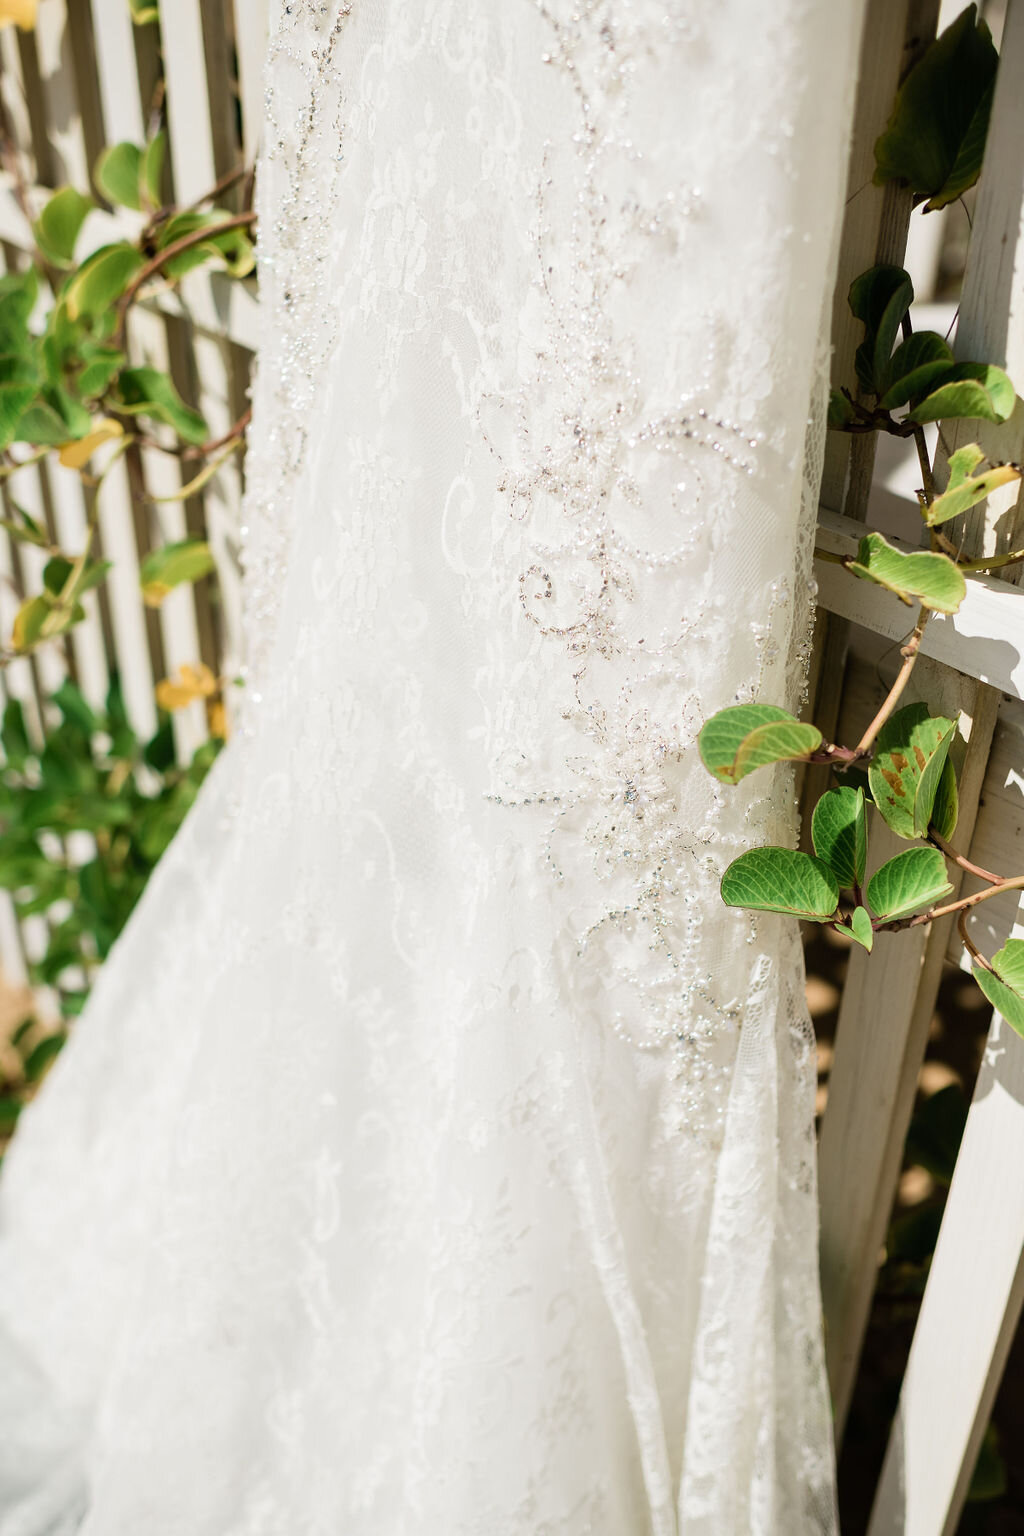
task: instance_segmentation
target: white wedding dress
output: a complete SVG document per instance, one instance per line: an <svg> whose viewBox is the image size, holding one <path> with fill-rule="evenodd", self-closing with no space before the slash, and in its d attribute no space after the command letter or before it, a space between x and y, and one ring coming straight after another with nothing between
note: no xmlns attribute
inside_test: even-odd
<svg viewBox="0 0 1024 1536"><path fill-rule="evenodd" d="M726 912L716 882L739 848L794 836L791 779L761 776L727 792L699 766L694 737L709 713L737 699L795 700L806 647L823 349L860 21L858 0L279 0L272 30L259 202L264 333L251 442L247 532L251 671L245 719L100 977L88 1010L11 1148L0 1200L0 1534L7 1536L810 1536L834 1531L832 1456L817 1291L812 1052L796 933L783 920Z"/></svg>

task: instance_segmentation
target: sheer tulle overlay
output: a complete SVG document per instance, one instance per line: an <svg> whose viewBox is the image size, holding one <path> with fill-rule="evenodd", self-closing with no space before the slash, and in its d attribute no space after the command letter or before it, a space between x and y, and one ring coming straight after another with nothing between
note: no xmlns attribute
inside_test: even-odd
<svg viewBox="0 0 1024 1536"><path fill-rule="evenodd" d="M820 445L821 332L842 193L859 9L855 0L352 0L293 0L275 7L259 200L264 332L251 439L247 575L251 670L244 721L99 979L91 1004L8 1155L0 1209L0 1533L12 1536L794 1536L835 1530L816 1272L811 1042L794 932L720 906L719 874L740 847L794 837L792 780L760 776L721 791L698 763L695 736L710 712L738 699L796 700L810 614L809 528Z"/></svg>

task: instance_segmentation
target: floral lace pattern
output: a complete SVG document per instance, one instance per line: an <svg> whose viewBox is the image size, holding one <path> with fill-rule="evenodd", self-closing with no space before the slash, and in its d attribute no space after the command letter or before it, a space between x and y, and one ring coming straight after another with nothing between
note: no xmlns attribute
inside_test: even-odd
<svg viewBox="0 0 1024 1536"><path fill-rule="evenodd" d="M720 870L749 840L793 836L791 785L784 775L724 793L700 766L695 737L707 715L734 699L794 697L808 600L806 527L820 440L806 423L817 385L859 20L857 0L506 0L276 0L259 200L265 335L254 399L247 568L251 679L247 716L102 974L85 1016L15 1141L0 1189L0 1446L0 1536L580 1536L832 1536L835 1512L816 1278L811 1052L795 936L777 919L753 923L717 902Z"/></svg>

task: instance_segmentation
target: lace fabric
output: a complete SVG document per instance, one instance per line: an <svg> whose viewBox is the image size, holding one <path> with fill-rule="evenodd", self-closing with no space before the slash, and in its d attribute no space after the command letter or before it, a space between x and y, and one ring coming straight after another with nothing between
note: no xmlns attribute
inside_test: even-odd
<svg viewBox="0 0 1024 1536"><path fill-rule="evenodd" d="M13 1455L0 1465L1 1536L76 1530L96 1536L810 1536L835 1530L816 1272L811 1050L796 937L781 920L726 912L716 894L722 869L741 847L794 836L792 783L784 773L724 792L699 765L694 740L708 714L737 699L793 699L805 637L817 432L810 433L843 175L860 9L855 0L579 1L295 0L278 4L268 60L268 125L259 180L263 325L246 516L250 677L245 719L101 975L88 1010L11 1149L0 1198L0 1424Z"/></svg>

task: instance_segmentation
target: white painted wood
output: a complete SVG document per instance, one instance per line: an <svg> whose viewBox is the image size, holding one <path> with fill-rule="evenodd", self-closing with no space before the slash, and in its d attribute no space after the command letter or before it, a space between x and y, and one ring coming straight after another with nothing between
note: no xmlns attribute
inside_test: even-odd
<svg viewBox="0 0 1024 1536"><path fill-rule="evenodd" d="M869 1536L953 1536L1024 1298L1024 1125L1024 1042L998 1016L994 1017L946 1207L870 1525Z"/></svg>
<svg viewBox="0 0 1024 1536"><path fill-rule="evenodd" d="M34 34L42 85L46 102L49 141L57 161L58 182L69 182L85 192L89 185L89 172L81 129L68 36L69 20L65 0L39 0Z"/></svg>
<svg viewBox="0 0 1024 1536"><path fill-rule="evenodd" d="M821 1209L821 1269L827 1355L837 1437L841 1437L853 1390L864 1332L877 1275L877 1263L891 1207L952 918L930 926L878 937L871 955L858 948L852 953L842 998L819 1147L819 1179L823 1195ZM996 715L998 694L927 659L920 659L911 678L906 701L925 700L933 710L957 718L968 744L960 770L960 833L968 840L975 816ZM871 868L905 848L873 814L870 834Z"/></svg>
<svg viewBox="0 0 1024 1536"><path fill-rule="evenodd" d="M252 164L258 147L262 122L264 90L263 75L268 33L268 0L234 0L236 48L238 53L239 79L242 109L243 151L247 163Z"/></svg>
<svg viewBox="0 0 1024 1536"><path fill-rule="evenodd" d="M98 76L106 139L111 144L126 140L140 144L145 140L145 122L136 82L137 74L133 24L128 5L121 0L91 0Z"/></svg>
<svg viewBox="0 0 1024 1536"><path fill-rule="evenodd" d="M175 0L174 24L163 29L162 37L168 101L168 126L173 162L175 193L178 202L190 202L208 191L216 179L213 138L210 122L200 0Z"/></svg>
<svg viewBox="0 0 1024 1536"><path fill-rule="evenodd" d="M996 1019L986 1062L981 1072L931 1268L873 1516L870 1536L953 1536L1020 1309L1024 1274L1020 1261L1024 1237L1024 1187L1016 1175L1024 1145L1024 1043ZM1012 0L1006 19L1002 54L957 335L957 354L1002 362L1018 383L1024 375L1024 321L1018 300L1024 281L1024 117L1018 84L1024 64L1024 0ZM967 547L973 552L1015 539L1021 522L1011 509L1013 493L1003 502L994 497L969 520ZM1024 451L1024 411L1020 407L1012 420L992 433L976 423L960 424L952 444L975 436L989 454L1018 459ZM1012 623L988 632L1011 651L1019 644L1019 625Z"/></svg>
<svg viewBox="0 0 1024 1536"><path fill-rule="evenodd" d="M1016 697L1024 697L1024 592L993 576L972 576L968 582L968 595L956 616L934 615L925 630L921 653ZM857 579L834 563L815 561L819 605L897 643L912 630L916 610L908 608L893 595L871 582ZM864 529L858 523L822 509L818 528L818 548L846 557L854 553ZM909 545L892 538L897 547L909 549Z"/></svg>

